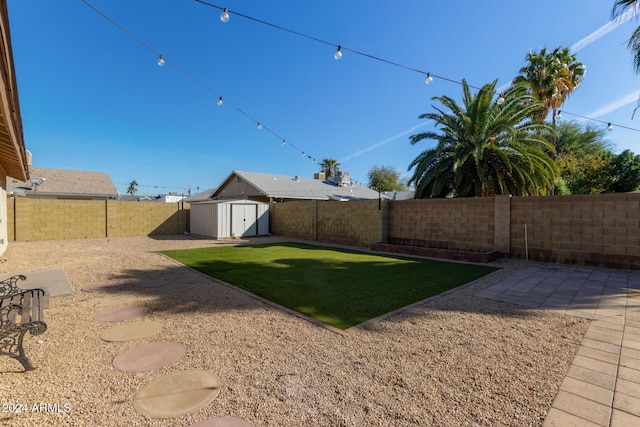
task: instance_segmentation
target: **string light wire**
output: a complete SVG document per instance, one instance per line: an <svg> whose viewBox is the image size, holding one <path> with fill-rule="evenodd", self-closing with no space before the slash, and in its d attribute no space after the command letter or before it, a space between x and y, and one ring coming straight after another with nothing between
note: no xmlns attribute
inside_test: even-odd
<svg viewBox="0 0 640 427"><path fill-rule="evenodd" d="M199 3L254 22L326 45L331 46L342 52L348 52L403 69L421 74L430 82L436 79L459 85L463 85L462 81L425 71L357 50L353 49L312 36L241 13L201 0L193 0ZM157 50L94 6L86 0L80 0L86 5L119 29L169 64L200 86L220 100L222 96L202 81L163 55ZM250 120L260 128L265 130L281 141L283 146L287 145L301 153L303 157L307 157L317 163L316 159L294 144L288 141L275 131L253 117L237 105L225 98L225 103ZM614 126L633 131L640 132L640 129L633 128L572 113L562 110L566 114L588 120L606 124L609 130ZM481 91L485 89L480 87L468 84L468 87ZM494 91L493 95L501 95Z"/></svg>
<svg viewBox="0 0 640 427"><path fill-rule="evenodd" d="M463 85L462 81L453 79L416 68L408 66L383 58L357 50L313 36L279 25L238 12L201 0L194 0L195 2L220 10L225 10L234 15L263 25L308 39L323 44L336 48L336 52L348 52L410 71L418 73L425 77L427 84L431 84L434 78L459 85ZM609 125L609 122L599 120L575 114L568 113L568 114ZM640 129L633 128L620 125L614 125L617 127L639 132ZM468 87L481 91L485 89L481 87L467 84ZM498 102L505 99L497 92L493 91L493 95L499 95ZM563 112L567 113L564 109Z"/></svg>
<svg viewBox="0 0 640 427"><path fill-rule="evenodd" d="M157 50L94 6L86 0L79 0L89 7L112 24L146 48L163 59L165 64L169 64L200 86L213 95L218 98L218 105L221 105L223 97L205 83L170 59L163 55ZM261 126L260 128L267 131L281 141L286 139L272 129L268 127L261 121L257 120L237 105L224 98L225 105L228 105L247 118L256 124ZM287 141L288 146L306 155L302 149ZM240 16L234 12L229 11L227 12ZM311 155L307 157L315 160ZM225 8L219 8L222 10L228 10Z"/></svg>

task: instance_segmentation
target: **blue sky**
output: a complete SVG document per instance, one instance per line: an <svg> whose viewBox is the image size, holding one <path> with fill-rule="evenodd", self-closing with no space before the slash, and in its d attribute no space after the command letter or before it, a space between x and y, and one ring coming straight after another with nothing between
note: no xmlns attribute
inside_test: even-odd
<svg viewBox="0 0 640 427"><path fill-rule="evenodd" d="M640 112L631 118L640 96L640 76L634 74L626 40L639 23L637 16L622 24L608 25L613 0L539 0L534 4L510 0L443 2L409 0L394 3L368 0L307 2L283 0L265 2L241 0L208 1L232 11L229 23L220 22L220 11L192 0L86 0L149 46L141 44L79 0L7 0L26 148L32 152L34 166L107 172L122 194L131 180L139 182L138 194L183 193L215 187L234 169L311 178L319 169L312 159L335 158L355 181L366 183L368 170L377 165L393 166L405 178L410 161L433 144L426 140L412 147L407 137L432 127L417 116L432 110L432 96L460 97L461 85L438 79L425 86L424 75L345 51L340 62L333 59L335 48L242 18L237 12L348 48L457 81L464 78L475 87L498 79L498 86L508 84L517 74L529 49L575 46L577 58L588 67L584 82L563 107L563 120L574 118L571 114L591 117L606 123L590 122L593 126L620 125L607 135L617 152L628 149L640 154L640 132L620 127L640 128ZM155 51L167 58L167 65L159 68ZM277 135L255 125L257 120ZM223 97L223 106L217 106L218 95ZM290 143L282 147L280 136Z"/></svg>

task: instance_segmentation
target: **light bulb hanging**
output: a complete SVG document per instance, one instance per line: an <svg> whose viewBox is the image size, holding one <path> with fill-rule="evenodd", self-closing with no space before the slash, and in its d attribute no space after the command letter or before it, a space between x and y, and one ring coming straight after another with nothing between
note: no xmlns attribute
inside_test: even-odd
<svg viewBox="0 0 640 427"><path fill-rule="evenodd" d="M284 140L282 140L281 145L281 146L285 146L286 145L286 141Z"/></svg>
<svg viewBox="0 0 640 427"><path fill-rule="evenodd" d="M220 96L217 102L217 105L220 106L223 104L223 98L221 97Z"/></svg>
<svg viewBox="0 0 640 427"><path fill-rule="evenodd" d="M159 67L163 67L165 65L165 61L163 57L163 55L160 55L157 63Z"/></svg>
<svg viewBox="0 0 640 427"><path fill-rule="evenodd" d="M336 52L335 52L334 56L335 60L340 60L342 57L341 46L339 45Z"/></svg>
<svg viewBox="0 0 640 427"><path fill-rule="evenodd" d="M262 129L263 126L262 125L259 121L257 124L257 128L260 129Z"/></svg>
<svg viewBox="0 0 640 427"><path fill-rule="evenodd" d="M229 13L227 8L224 8L224 9L220 16L220 20L224 23L226 23L229 21L230 17Z"/></svg>
<svg viewBox="0 0 640 427"><path fill-rule="evenodd" d="M611 123L608 123L606 130L610 132L611 131L613 130L613 127Z"/></svg>
<svg viewBox="0 0 640 427"><path fill-rule="evenodd" d="M426 79L425 80L425 84L430 85L433 81L433 76L432 78L431 73L427 73Z"/></svg>
<svg viewBox="0 0 640 427"><path fill-rule="evenodd" d="M562 110L558 110L557 114L556 112L555 118L556 120L560 120L562 118L561 111Z"/></svg>
<svg viewBox="0 0 640 427"><path fill-rule="evenodd" d="M497 102L498 105L500 105L504 104L505 100L504 96L502 95L504 94L500 94L496 102Z"/></svg>

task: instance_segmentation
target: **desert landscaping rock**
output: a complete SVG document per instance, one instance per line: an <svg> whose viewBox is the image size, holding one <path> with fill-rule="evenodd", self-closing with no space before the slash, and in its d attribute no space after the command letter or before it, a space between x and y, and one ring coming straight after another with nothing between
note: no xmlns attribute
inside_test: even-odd
<svg viewBox="0 0 640 427"><path fill-rule="evenodd" d="M173 283L178 284L195 284L200 283L208 279L204 278L206 277L198 276L178 276L173 282Z"/></svg>
<svg viewBox="0 0 640 427"><path fill-rule="evenodd" d="M111 327L100 334L100 338L106 341L132 341L150 337L159 333L162 329L162 324L154 321L137 321Z"/></svg>
<svg viewBox="0 0 640 427"><path fill-rule="evenodd" d="M190 427L253 427L253 425L241 419L230 417L219 417L215 418L210 418L191 425Z"/></svg>
<svg viewBox="0 0 640 427"><path fill-rule="evenodd" d="M158 279L151 279L149 280L148 280L133 282L133 286L141 288L151 288L164 286L168 285L168 282L164 280Z"/></svg>
<svg viewBox="0 0 640 427"><path fill-rule="evenodd" d="M190 370L188 371L176 371L159 378L142 388L136 395L134 401L134 407L136 411L152 418L173 418L194 412L214 399L220 392L221 382L218 376L212 372L201 370Z"/></svg>
<svg viewBox="0 0 640 427"><path fill-rule="evenodd" d="M106 325L92 319L97 310L84 302L89 294L80 292L81 287L113 280L129 282L135 277L176 277L184 272L184 267L155 252L162 250L195 248L230 243L186 236L165 236L161 239L141 237L22 242L12 242L3 256L0 273L62 265L76 293L52 298L50 307L44 313L49 329L39 337L25 337L25 349L37 370L19 374L20 362L0 356L0 396L3 402L43 402L69 404L69 412L0 413L2 427L79 426L183 426L226 415L245 420L256 427L275 426L541 426L589 324L587 320L476 297L477 293L532 264L524 261L502 259L491 263L504 269L465 288L391 317L340 335L264 304L244 294L207 279L201 283L122 291L132 294L134 302L125 305L145 304L154 320L165 326L153 339L184 343L188 353L168 367L146 372L123 372L111 367L113 358L133 345L129 342L106 342L99 337ZM181 370L204 370L218 373L225 385L216 400L192 413L167 420L149 418L135 411L132 401L140 389L166 373ZM252 239L256 244L286 240L273 237Z"/></svg>
<svg viewBox="0 0 640 427"><path fill-rule="evenodd" d="M133 295L123 294L116 295L94 298L86 301L87 306L95 308L103 308L120 306L129 304L134 303L138 301L137 297Z"/></svg>
<svg viewBox="0 0 640 427"><path fill-rule="evenodd" d="M152 343L141 344L131 348L117 355L114 359L112 364L114 368L122 371L135 372L140 372L154 370L172 364L182 357L186 352L186 348L183 344L171 342L150 342Z"/></svg>
<svg viewBox="0 0 640 427"><path fill-rule="evenodd" d="M117 283L119 284L108 284L88 286L82 288L82 291L87 292L113 292L122 289L127 285L125 284Z"/></svg>
<svg viewBox="0 0 640 427"><path fill-rule="evenodd" d="M130 320L140 317L146 314L148 310L144 307L138 306L132 306L128 307L119 307L99 312L94 315L92 319L103 322L116 322Z"/></svg>

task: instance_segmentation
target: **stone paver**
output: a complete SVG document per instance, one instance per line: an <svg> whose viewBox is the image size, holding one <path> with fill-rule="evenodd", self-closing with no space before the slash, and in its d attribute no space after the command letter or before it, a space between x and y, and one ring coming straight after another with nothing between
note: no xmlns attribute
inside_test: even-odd
<svg viewBox="0 0 640 427"><path fill-rule="evenodd" d="M135 410L139 413L146 415L151 418L173 418L192 413L196 411L214 399L220 393L221 381L217 375L212 372L203 370L186 370L173 372L158 378L145 386L136 394L133 404Z"/></svg>
<svg viewBox="0 0 640 427"><path fill-rule="evenodd" d="M162 330L162 324L152 321L136 321L112 327L103 331L99 337L105 341L132 341L150 337L158 333Z"/></svg>
<svg viewBox="0 0 640 427"><path fill-rule="evenodd" d="M480 292L478 296L568 315L589 318L592 322L561 385L543 425L547 427L564 426L602 426L611 427L640 425L640 273L580 267L531 265L499 283Z"/></svg>

